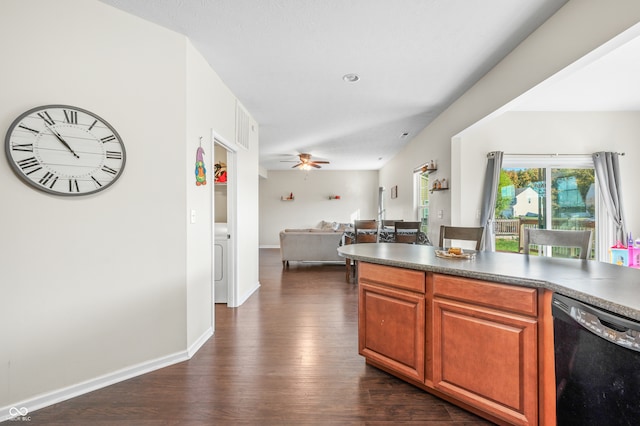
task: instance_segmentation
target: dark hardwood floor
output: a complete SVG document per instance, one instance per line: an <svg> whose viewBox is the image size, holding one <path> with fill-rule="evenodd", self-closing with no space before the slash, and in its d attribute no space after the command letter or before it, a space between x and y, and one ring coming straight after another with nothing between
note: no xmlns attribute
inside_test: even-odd
<svg viewBox="0 0 640 426"><path fill-rule="evenodd" d="M235 309L216 305L216 330L214 335L191 360L178 364L30 413L32 425L348 425L486 425L490 423L366 364L357 351L357 286L345 283L345 264L307 264L292 262L289 269L283 271L278 249L260 249L260 290L241 306Z"/></svg>

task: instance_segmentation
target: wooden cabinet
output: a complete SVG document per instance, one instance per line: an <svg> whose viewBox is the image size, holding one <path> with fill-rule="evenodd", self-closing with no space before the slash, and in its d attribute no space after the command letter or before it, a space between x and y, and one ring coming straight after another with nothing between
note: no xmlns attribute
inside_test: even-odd
<svg viewBox="0 0 640 426"><path fill-rule="evenodd" d="M359 279L359 353L375 363L409 378L423 382L425 377L425 273L423 272L366 263L360 263L358 267Z"/></svg>
<svg viewBox="0 0 640 426"><path fill-rule="evenodd" d="M433 275L433 381L435 389L458 400L509 423L523 425L538 424L538 369L537 290L442 275Z"/></svg>
<svg viewBox="0 0 640 426"><path fill-rule="evenodd" d="M359 352L370 363L433 393L500 424L527 425L555 425L552 319L550 311L550 292L529 288L361 262L359 266Z"/></svg>

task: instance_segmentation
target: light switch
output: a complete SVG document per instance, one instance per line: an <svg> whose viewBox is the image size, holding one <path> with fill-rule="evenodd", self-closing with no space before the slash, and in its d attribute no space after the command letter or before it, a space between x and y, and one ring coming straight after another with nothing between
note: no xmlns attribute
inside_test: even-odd
<svg viewBox="0 0 640 426"><path fill-rule="evenodd" d="M191 224L195 224L196 222L196 210L192 209L190 213L190 220Z"/></svg>
<svg viewBox="0 0 640 426"><path fill-rule="evenodd" d="M441 209L442 210L438 210L438 218L441 219L443 218L443 210Z"/></svg>

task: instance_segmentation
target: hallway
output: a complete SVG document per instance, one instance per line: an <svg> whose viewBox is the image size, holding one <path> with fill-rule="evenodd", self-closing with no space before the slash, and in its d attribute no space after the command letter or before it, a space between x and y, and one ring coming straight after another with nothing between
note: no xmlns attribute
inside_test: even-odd
<svg viewBox="0 0 640 426"><path fill-rule="evenodd" d="M484 425L491 424L366 364L357 351L357 286L345 283L344 265L292 263L289 269L283 271L278 249L260 249L260 289L244 305L234 309L216 305L216 333L191 360L102 389L29 414L34 425L334 425L380 425L403 424L426 425Z"/></svg>

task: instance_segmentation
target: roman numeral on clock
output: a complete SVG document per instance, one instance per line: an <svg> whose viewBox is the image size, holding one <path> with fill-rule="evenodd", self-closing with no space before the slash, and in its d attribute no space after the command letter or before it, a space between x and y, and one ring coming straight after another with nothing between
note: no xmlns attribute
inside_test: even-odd
<svg viewBox="0 0 640 426"><path fill-rule="evenodd" d="M49 188L53 188L54 184L55 185L58 180L58 176L57 176L50 172L47 172L39 181L40 184L44 186L48 186Z"/></svg>
<svg viewBox="0 0 640 426"><path fill-rule="evenodd" d="M77 118L78 120L77 111L63 110L64 111L65 121L70 124L77 124Z"/></svg>
<svg viewBox="0 0 640 426"><path fill-rule="evenodd" d="M38 112L37 115L49 125L51 126L55 124L54 120L51 117L47 111L43 111L42 113Z"/></svg>
<svg viewBox="0 0 640 426"><path fill-rule="evenodd" d="M68 180L69 186L69 192L80 192L78 182L76 179L70 179Z"/></svg>
<svg viewBox="0 0 640 426"><path fill-rule="evenodd" d="M33 144L16 144L12 145L12 150L15 151L33 152Z"/></svg>
<svg viewBox="0 0 640 426"><path fill-rule="evenodd" d="M122 159L122 152L112 151L106 151L106 158L109 159L118 159L118 160Z"/></svg>
<svg viewBox="0 0 640 426"><path fill-rule="evenodd" d="M31 132L37 134L39 133L39 131L28 127L21 124L17 126L18 127Z"/></svg>
<svg viewBox="0 0 640 426"><path fill-rule="evenodd" d="M36 158L35 157L31 157L16 162L17 165L24 171L38 167L37 169L33 170L26 174L28 174L38 170L41 169L40 164Z"/></svg>
<svg viewBox="0 0 640 426"><path fill-rule="evenodd" d="M91 176L91 178L94 182L95 183L97 188L102 187L102 184L93 176Z"/></svg>
<svg viewBox="0 0 640 426"><path fill-rule="evenodd" d="M107 173L109 173L113 175L116 175L117 173L117 171L107 166L103 166L101 170Z"/></svg>
<svg viewBox="0 0 640 426"><path fill-rule="evenodd" d="M114 135L111 135L103 138L101 138L101 140L103 143L111 142L117 139L116 138Z"/></svg>

